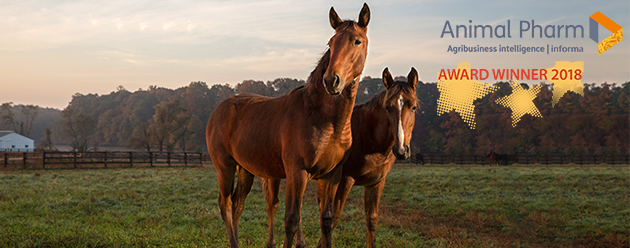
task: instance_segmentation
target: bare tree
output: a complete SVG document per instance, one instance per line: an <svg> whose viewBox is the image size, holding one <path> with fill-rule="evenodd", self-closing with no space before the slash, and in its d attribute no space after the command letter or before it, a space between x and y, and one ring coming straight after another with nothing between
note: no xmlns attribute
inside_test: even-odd
<svg viewBox="0 0 630 248"><path fill-rule="evenodd" d="M21 108L22 115L24 120L21 125L23 128L23 134L26 136L30 136L30 135L33 125L35 117L37 116L39 107L35 105L22 105Z"/></svg>
<svg viewBox="0 0 630 248"><path fill-rule="evenodd" d="M7 102L2 104L0 111L0 119L2 123L2 125L6 127L11 126L13 130L17 132L17 128L15 119L15 115L12 110L13 109L12 102Z"/></svg>
<svg viewBox="0 0 630 248"><path fill-rule="evenodd" d="M173 102L162 102L154 107L156 112L153 117L154 123L151 125L153 134L158 147L159 151L163 151L164 147L166 147L168 151L172 151L177 140L174 137L176 133L185 128L190 119L190 115L186 114L187 110L181 106L177 100Z"/></svg>
<svg viewBox="0 0 630 248"><path fill-rule="evenodd" d="M155 142L153 132L152 134L152 129L150 129L146 123L142 123L139 128L139 129L135 131L128 141L127 147L131 147L135 149L146 149L147 152L151 152L151 150Z"/></svg>
<svg viewBox="0 0 630 248"><path fill-rule="evenodd" d="M67 108L62 111L63 135L71 139L71 145L74 151L87 151L88 149L89 136L94 132L95 122L88 116L81 113L75 113L75 110L71 108Z"/></svg>
<svg viewBox="0 0 630 248"><path fill-rule="evenodd" d="M30 136L35 117L37 116L39 107L35 105L20 105L22 117L18 118L13 111L14 106L12 102L7 102L3 103L0 109L0 119L2 126L10 127L16 132L22 135L26 136Z"/></svg>
<svg viewBox="0 0 630 248"><path fill-rule="evenodd" d="M54 145L52 141L52 131L49 129L51 128L46 128L45 131L46 138L44 142L40 144L38 148L39 150L48 151L56 151L57 149Z"/></svg>
<svg viewBox="0 0 630 248"><path fill-rule="evenodd" d="M174 135L174 141L176 141L172 143L173 149L175 144L179 144L179 147L183 150L181 151L186 152L187 147L191 137L195 134L195 131L191 130L190 126L191 120L192 119L190 115L185 114L183 114L187 116L183 116L180 118L185 118L185 122L186 122L181 130Z"/></svg>

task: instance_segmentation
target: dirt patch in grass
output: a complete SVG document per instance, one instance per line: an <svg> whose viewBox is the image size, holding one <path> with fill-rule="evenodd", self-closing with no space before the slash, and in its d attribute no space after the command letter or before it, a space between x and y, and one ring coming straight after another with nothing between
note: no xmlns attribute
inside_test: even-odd
<svg viewBox="0 0 630 248"><path fill-rule="evenodd" d="M380 208L379 221L381 224L391 228L400 228L413 230L422 233L430 238L439 240L441 245L452 247L545 247L538 245L529 243L517 235L507 235L500 232L500 224L494 223L489 217L476 213L461 213L461 217L450 216L432 217L422 210L416 207L412 207L399 203L383 202Z"/></svg>
<svg viewBox="0 0 630 248"><path fill-rule="evenodd" d="M399 228L413 230L421 233L431 239L439 240L440 245L451 247L570 247L629 247L628 235L595 233L596 235L580 237L576 239L571 239L562 236L563 220L551 213L542 213L538 212L530 213L522 221L508 221L500 219L488 212L484 213L473 211L465 213L460 209L455 216L431 216L420 208L411 206L403 203L382 202L379 211L379 224L392 228ZM355 202L354 204L364 204Z"/></svg>

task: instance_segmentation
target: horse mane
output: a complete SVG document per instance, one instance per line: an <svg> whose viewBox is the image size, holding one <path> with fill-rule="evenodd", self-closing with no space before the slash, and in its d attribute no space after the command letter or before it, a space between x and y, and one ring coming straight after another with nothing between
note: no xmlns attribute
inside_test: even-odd
<svg viewBox="0 0 630 248"><path fill-rule="evenodd" d="M323 80L323 76L329 64L330 58L330 49L327 49L324 53L324 54L319 60L316 66L313 70L309 76L307 80L307 85L310 85L316 83L321 83Z"/></svg>

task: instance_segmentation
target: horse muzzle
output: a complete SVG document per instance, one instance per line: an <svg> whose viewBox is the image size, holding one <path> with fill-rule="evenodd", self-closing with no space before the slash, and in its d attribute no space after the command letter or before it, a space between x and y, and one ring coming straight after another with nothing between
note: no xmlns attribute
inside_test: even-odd
<svg viewBox="0 0 630 248"><path fill-rule="evenodd" d="M343 90L345 86L345 81L340 77L336 74L331 74L333 75L326 76L324 77L323 82L327 93L331 95L336 95L340 94Z"/></svg>
<svg viewBox="0 0 630 248"><path fill-rule="evenodd" d="M396 146L396 145L392 148L393 152L393 153L398 160L407 160L410 156L410 149L409 145L403 145L402 148L400 146Z"/></svg>

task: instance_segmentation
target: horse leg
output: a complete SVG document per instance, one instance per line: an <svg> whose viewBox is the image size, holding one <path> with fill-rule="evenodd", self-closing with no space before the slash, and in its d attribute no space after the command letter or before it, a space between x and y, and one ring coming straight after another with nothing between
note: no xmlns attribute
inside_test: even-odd
<svg viewBox="0 0 630 248"><path fill-rule="evenodd" d="M366 244L368 248L375 247L376 233L378 222L378 211L380 199L385 183L385 179L374 185L366 186L364 189L364 201L366 214L367 232L367 237Z"/></svg>
<svg viewBox="0 0 630 248"><path fill-rule="evenodd" d="M333 229L337 227L340 221L341 216L344 205L351 188L354 184L355 180L351 177L342 177L339 184L338 189L337 189L334 202Z"/></svg>
<svg viewBox="0 0 630 248"><path fill-rule="evenodd" d="M287 171L286 194L286 198L285 203L286 207L285 218L285 237L283 247L288 248L292 247L293 241L301 223L301 210L303 198L308 179L307 173L305 170Z"/></svg>
<svg viewBox="0 0 630 248"><path fill-rule="evenodd" d="M274 225L275 217L278 206L279 201L278 196L280 181L279 179L263 179L263 191L265 199L267 204L266 209L268 216L268 239L266 247L271 248L276 246L274 234Z"/></svg>
<svg viewBox="0 0 630 248"><path fill-rule="evenodd" d="M234 179L237 163L232 159L213 159L214 167L217 173L217 179L219 187L219 195L218 202L221 212L221 216L226 227L228 236L230 243L230 247L235 248L239 247L238 241L238 237L233 221L233 210L232 195Z"/></svg>
<svg viewBox="0 0 630 248"><path fill-rule="evenodd" d="M267 206L266 208L268 216L268 240L266 246L267 248L275 247L276 245L274 234L274 228L275 216L277 211L279 200L278 196L280 181L280 179L263 179L263 190ZM300 219L300 224L298 228L296 239L296 247L306 247L304 234L302 228L302 223Z"/></svg>
<svg viewBox="0 0 630 248"><path fill-rule="evenodd" d="M305 238L302 227L302 221L300 218L300 224L299 222L298 230L296 234L296 248L305 248L306 246Z"/></svg>
<svg viewBox="0 0 630 248"><path fill-rule="evenodd" d="M328 175L326 178L318 179L318 199L320 211L320 221L321 233L320 240L317 247L322 247L327 248L332 247L332 239L333 217L334 200L341 177L342 171L342 166L340 165L334 168Z"/></svg>
<svg viewBox="0 0 630 248"><path fill-rule="evenodd" d="M244 208L244 202L247 195L250 191L254 180L254 175L249 172L239 165L237 165L238 177L237 185L235 190L232 195L233 209L233 217L234 233L238 238L238 222Z"/></svg>

